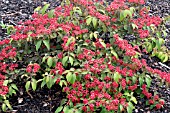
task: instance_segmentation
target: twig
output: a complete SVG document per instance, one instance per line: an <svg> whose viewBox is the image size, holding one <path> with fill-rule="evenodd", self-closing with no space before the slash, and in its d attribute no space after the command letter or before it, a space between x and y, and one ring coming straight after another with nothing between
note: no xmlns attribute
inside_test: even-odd
<svg viewBox="0 0 170 113"><path fill-rule="evenodd" d="M10 22L14 25L16 26L17 24L11 20L8 21Z"/></svg>
<svg viewBox="0 0 170 113"><path fill-rule="evenodd" d="M26 104L14 106L12 107L21 107L29 104L24 103Z"/></svg>
<svg viewBox="0 0 170 113"><path fill-rule="evenodd" d="M31 97L32 100L33 98L33 97L27 90L27 94Z"/></svg>
<svg viewBox="0 0 170 113"><path fill-rule="evenodd" d="M1 17L12 16L18 14L20 14L20 12L14 12L16 13L4 14L6 15L1 15Z"/></svg>
<svg viewBox="0 0 170 113"><path fill-rule="evenodd" d="M162 66L167 68L170 69L170 67L160 62L157 63L161 65L162 65Z"/></svg>

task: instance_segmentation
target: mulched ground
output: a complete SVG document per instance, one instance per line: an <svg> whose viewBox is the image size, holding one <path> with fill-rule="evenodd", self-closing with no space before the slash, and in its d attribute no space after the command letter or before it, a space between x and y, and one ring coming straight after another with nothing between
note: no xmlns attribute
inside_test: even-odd
<svg viewBox="0 0 170 113"><path fill-rule="evenodd" d="M65 98L65 94L63 93L62 92L60 87L56 85L56 86L52 87L50 90L46 88L36 90L35 92L31 91L30 90L29 94L21 91L24 91L24 84L22 83L18 83L19 88L18 86L20 92L17 92L17 95L13 96L10 100L11 103L14 109L13 111L8 111L11 113L54 113L55 109L59 106L61 99ZM51 4L50 8L54 8L54 7L59 5L60 4L60 0L0 0L0 22L11 25L17 25L17 22L22 21L29 19L31 19L31 15L36 7L41 6L45 3L49 3ZM160 94L159 96L165 100L165 107L159 110L155 110L155 109L151 110L147 109L150 108L144 104L146 99L139 99L137 104L134 113L170 113L170 88L167 88L164 83L161 87L159 87L160 81L153 77L152 85L150 90L151 92L156 91ZM151 7L150 12L151 15L157 15L161 17L165 16L170 15L170 0L147 0L146 5ZM163 71L170 72L170 62L165 62L167 63L161 64L159 59L155 58L150 59L148 55L143 55L142 57L146 59L147 59L148 66L149 65L153 68L157 68L162 70ZM170 49L170 23L166 23L166 27L167 27L166 31L168 35L169 36L165 37L166 43L165 45ZM0 27L0 40L8 37L5 30ZM110 1L112 0L107 0Z"/></svg>
<svg viewBox="0 0 170 113"><path fill-rule="evenodd" d="M54 113L56 109L60 104L61 100L62 99L66 97L65 93L61 92L62 90L60 86L56 85L55 85L50 89L46 88L46 87L42 89L39 89L34 92L35 91L29 91L29 93L23 92L25 88L23 83L22 86L20 83L19 87L19 91L21 91L16 93L18 94L9 99L10 103L11 102L13 106L13 110L8 112L12 113L10 112L15 113Z"/></svg>

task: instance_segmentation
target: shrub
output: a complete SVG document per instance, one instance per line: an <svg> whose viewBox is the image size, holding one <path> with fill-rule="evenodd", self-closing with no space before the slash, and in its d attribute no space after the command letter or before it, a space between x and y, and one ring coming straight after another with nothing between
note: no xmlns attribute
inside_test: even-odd
<svg viewBox="0 0 170 113"><path fill-rule="evenodd" d="M153 30L155 30L163 24L161 18L154 16L150 17L146 8L142 6L144 4L144 0L136 1L128 0L128 3L124 0L115 0L109 5L105 2L94 2L91 0L66 0L66 2L63 1L62 5L53 10L47 11L49 4L47 4L32 15L32 20L28 20L15 27L15 33L13 33L10 39L0 41L1 46L0 63L1 67L0 69L2 82L1 83L2 90L1 95L5 100L1 108L5 111L7 106L12 109L6 97L16 93L17 88L13 81L15 79L25 81L26 85L25 86L27 92L31 89L36 90L39 83L42 89L46 85L49 89L55 84L59 84L67 95L67 99L61 103L61 105L56 111L56 113L62 111L65 113L74 112L121 112L125 111L131 113L137 103L136 95L147 99L147 104L154 108L160 109L164 105L164 101L160 99L158 95L149 92L149 88L151 84L151 75L165 80L168 84L170 81L169 76L170 74L159 70L150 68L146 63L145 59L141 59L142 51L151 51L141 44L149 43L150 36L155 41ZM134 42L129 42L124 38L128 35L133 35L137 38ZM159 49L163 39L158 37L160 42L156 42L156 48L159 44ZM161 61L167 61L167 58L163 57ZM11 88L8 92L8 87Z"/></svg>

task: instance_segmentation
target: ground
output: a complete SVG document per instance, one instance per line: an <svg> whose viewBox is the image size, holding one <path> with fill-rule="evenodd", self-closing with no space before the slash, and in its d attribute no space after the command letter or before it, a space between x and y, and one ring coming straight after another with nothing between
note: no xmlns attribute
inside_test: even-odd
<svg viewBox="0 0 170 113"><path fill-rule="evenodd" d="M24 88L25 88L23 83L18 83L16 82L20 92L16 92L18 93L10 99L10 101L13 107L14 108L12 112L15 113L54 113L55 109L59 106L61 99L65 98L65 94L62 91L60 87L56 85L51 88L53 89L50 90L46 88L36 90L35 92L31 91L29 93L23 92ZM46 2L51 4L50 8L54 8L54 7L59 5L60 4L60 0L1 0L0 3L0 21L6 24L15 25L17 25L18 22L22 20L23 21L27 19L31 19L31 15L36 7L41 6ZM145 99L139 99L135 109L133 113L169 113L170 111L170 88L167 88L164 83L161 87L157 86L159 85L160 81L153 77L152 85L150 90L151 92L156 91L161 95L159 96L165 100L165 107L159 110L149 110L149 106L145 106ZM151 7L150 12L151 15L158 15L162 17L169 15L170 15L170 1L168 0L147 0L146 5ZM155 58L150 59L147 54L142 56L144 57L143 58L147 59L147 63L153 68L157 68L162 70L163 71L170 72L170 61L165 63L165 64L160 63L159 59ZM166 46L170 49L170 23L166 23L167 30L166 31L169 35L165 38L166 42ZM6 35L5 30L0 27L0 39L6 38L10 37ZM107 0L110 1L112 0Z"/></svg>

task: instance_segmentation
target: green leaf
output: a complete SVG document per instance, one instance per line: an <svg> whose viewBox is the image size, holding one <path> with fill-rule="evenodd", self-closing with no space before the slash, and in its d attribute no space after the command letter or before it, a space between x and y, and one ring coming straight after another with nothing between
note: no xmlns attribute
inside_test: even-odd
<svg viewBox="0 0 170 113"><path fill-rule="evenodd" d="M54 83L53 80L53 79L50 75L49 78L49 82L47 83L47 87L50 89Z"/></svg>
<svg viewBox="0 0 170 113"><path fill-rule="evenodd" d="M43 77L43 82L41 84L41 88L43 88L46 83L46 79L44 78Z"/></svg>
<svg viewBox="0 0 170 113"><path fill-rule="evenodd" d="M166 31L164 30L162 30L162 31L164 35L165 38L167 35Z"/></svg>
<svg viewBox="0 0 170 113"><path fill-rule="evenodd" d="M92 17L90 17L86 19L87 26L88 24L89 26L92 20Z"/></svg>
<svg viewBox="0 0 170 113"><path fill-rule="evenodd" d="M46 76L46 83L48 83L50 78L49 76Z"/></svg>
<svg viewBox="0 0 170 113"><path fill-rule="evenodd" d="M76 79L76 75L71 73L72 72L68 72L68 74L66 76L67 81L73 84L74 83Z"/></svg>
<svg viewBox="0 0 170 113"><path fill-rule="evenodd" d="M134 91L138 94L141 94L141 89L139 88L136 90Z"/></svg>
<svg viewBox="0 0 170 113"><path fill-rule="evenodd" d="M8 25L6 31L7 29L7 33L8 35L14 30L14 26L12 25Z"/></svg>
<svg viewBox="0 0 170 113"><path fill-rule="evenodd" d="M35 91L37 86L37 83L35 79L32 79L31 83L33 91Z"/></svg>
<svg viewBox="0 0 170 113"><path fill-rule="evenodd" d="M66 0L66 4L69 5L70 4L70 0Z"/></svg>
<svg viewBox="0 0 170 113"><path fill-rule="evenodd" d="M165 58L165 54L164 54L158 58L162 59L161 60L162 63Z"/></svg>
<svg viewBox="0 0 170 113"><path fill-rule="evenodd" d="M135 108L133 104L130 102L128 102L128 106L133 110ZM133 93L132 91L131 93Z"/></svg>
<svg viewBox="0 0 170 113"><path fill-rule="evenodd" d="M62 63L65 67L67 60L68 62L68 58L70 57L66 56L62 59Z"/></svg>
<svg viewBox="0 0 170 113"><path fill-rule="evenodd" d="M65 106L63 110L64 113L69 113L69 107L67 106Z"/></svg>
<svg viewBox="0 0 170 113"><path fill-rule="evenodd" d="M75 72L72 76L72 80L71 83L73 84L76 80L76 75Z"/></svg>
<svg viewBox="0 0 170 113"><path fill-rule="evenodd" d="M53 18L54 16L54 11L56 10L53 9L48 12L48 16L49 18Z"/></svg>
<svg viewBox="0 0 170 113"><path fill-rule="evenodd" d="M153 109L155 106L156 105L150 105L150 109Z"/></svg>
<svg viewBox="0 0 170 113"><path fill-rule="evenodd" d="M30 81L27 81L25 86L26 90L27 92L30 86Z"/></svg>
<svg viewBox="0 0 170 113"><path fill-rule="evenodd" d="M123 13L125 19L129 14L130 18L132 18L132 14L130 10L124 10Z"/></svg>
<svg viewBox="0 0 170 113"><path fill-rule="evenodd" d="M130 92L126 92L122 95L128 96L132 96L128 93Z"/></svg>
<svg viewBox="0 0 170 113"><path fill-rule="evenodd" d="M162 51L160 52L158 52L157 56L160 60L161 58L164 54Z"/></svg>
<svg viewBox="0 0 170 113"><path fill-rule="evenodd" d="M126 25L124 25L124 29L127 30L128 30L128 26Z"/></svg>
<svg viewBox="0 0 170 113"><path fill-rule="evenodd" d="M49 39L47 40L43 40L43 42L49 51L50 49L50 40Z"/></svg>
<svg viewBox="0 0 170 113"><path fill-rule="evenodd" d="M122 10L120 13L120 20L121 22L124 18L124 15Z"/></svg>
<svg viewBox="0 0 170 113"><path fill-rule="evenodd" d="M97 40L98 36L98 32L96 30L93 34L93 35Z"/></svg>
<svg viewBox="0 0 170 113"><path fill-rule="evenodd" d="M73 7L73 11L77 13L81 16L82 16L82 11L80 7Z"/></svg>
<svg viewBox="0 0 170 113"><path fill-rule="evenodd" d="M105 14L105 10L99 9L97 9L100 13Z"/></svg>
<svg viewBox="0 0 170 113"><path fill-rule="evenodd" d="M133 108L132 110L132 108L128 106L127 109L127 113L132 113Z"/></svg>
<svg viewBox="0 0 170 113"><path fill-rule="evenodd" d="M134 31L135 28L139 29L137 28L139 27L135 24L133 23L131 24Z"/></svg>
<svg viewBox="0 0 170 113"><path fill-rule="evenodd" d="M161 32L158 31L156 34L158 38L161 38Z"/></svg>
<svg viewBox="0 0 170 113"><path fill-rule="evenodd" d="M60 80L59 84L62 88L64 82L65 85L66 83L66 81L64 80Z"/></svg>
<svg viewBox="0 0 170 113"><path fill-rule="evenodd" d="M93 37L93 33L90 33L90 39L94 38Z"/></svg>
<svg viewBox="0 0 170 113"><path fill-rule="evenodd" d="M42 43L42 40L39 40L36 44L36 50L37 52L40 47Z"/></svg>
<svg viewBox="0 0 170 113"><path fill-rule="evenodd" d="M93 17L92 21L94 29L95 28L97 27L97 18L95 17Z"/></svg>
<svg viewBox="0 0 170 113"><path fill-rule="evenodd" d="M150 102L146 101L146 105L149 105L149 103Z"/></svg>
<svg viewBox="0 0 170 113"><path fill-rule="evenodd" d="M121 79L121 75L117 72L115 72L114 75L114 82L115 80L118 84L120 77Z"/></svg>
<svg viewBox="0 0 170 113"><path fill-rule="evenodd" d="M141 87L143 85L144 79L141 77L139 77L139 82Z"/></svg>
<svg viewBox="0 0 170 113"><path fill-rule="evenodd" d="M9 81L10 80L6 80L3 82L3 86L7 86Z"/></svg>
<svg viewBox="0 0 170 113"><path fill-rule="evenodd" d="M39 12L41 8L41 6L39 6L33 10L35 11L33 12Z"/></svg>
<svg viewBox="0 0 170 113"><path fill-rule="evenodd" d="M82 113L82 111L78 109L74 112L77 113Z"/></svg>
<svg viewBox="0 0 170 113"><path fill-rule="evenodd" d="M50 57L47 59L47 63L49 67L51 67L53 63L53 59L54 58Z"/></svg>
<svg viewBox="0 0 170 113"><path fill-rule="evenodd" d="M147 52L150 53L153 49L152 44L150 43L147 48Z"/></svg>
<svg viewBox="0 0 170 113"><path fill-rule="evenodd" d="M80 73L84 75L90 73L88 71L84 71Z"/></svg>
<svg viewBox="0 0 170 113"><path fill-rule="evenodd" d="M123 105L120 104L119 107L120 113L123 109Z"/></svg>
<svg viewBox="0 0 170 113"><path fill-rule="evenodd" d="M79 104L81 103L77 104L77 105L73 107L75 108L79 108L85 105L83 103Z"/></svg>
<svg viewBox="0 0 170 113"><path fill-rule="evenodd" d="M5 100L4 102L10 110L11 108L12 110L11 104L10 106L9 100Z"/></svg>
<svg viewBox="0 0 170 113"><path fill-rule="evenodd" d="M135 11L135 8L134 7L130 7L130 11L132 15Z"/></svg>
<svg viewBox="0 0 170 113"><path fill-rule="evenodd" d="M69 108L73 108L73 102L70 101L69 104Z"/></svg>
<svg viewBox="0 0 170 113"><path fill-rule="evenodd" d="M151 23L150 28L154 34L155 31L155 26L156 25L152 24Z"/></svg>
<svg viewBox="0 0 170 113"><path fill-rule="evenodd" d="M6 104L4 102L2 105L2 109L5 113L6 111Z"/></svg>
<svg viewBox="0 0 170 113"><path fill-rule="evenodd" d="M160 45L159 40L156 40L156 46L159 51L161 47L161 43Z"/></svg>
<svg viewBox="0 0 170 113"><path fill-rule="evenodd" d="M45 60L47 59L47 56L44 56L42 59L42 63L46 61Z"/></svg>
<svg viewBox="0 0 170 113"><path fill-rule="evenodd" d="M144 98L146 96L144 94L140 94L140 98Z"/></svg>
<svg viewBox="0 0 170 113"><path fill-rule="evenodd" d="M159 41L160 45L163 45L165 41L164 40L163 38L159 38Z"/></svg>
<svg viewBox="0 0 170 113"><path fill-rule="evenodd" d="M56 76L52 79L53 83L53 84L57 82L56 81L59 77Z"/></svg>
<svg viewBox="0 0 170 113"><path fill-rule="evenodd" d="M106 44L102 41L104 40L99 39L100 44L101 43L104 48L106 48Z"/></svg>
<svg viewBox="0 0 170 113"><path fill-rule="evenodd" d="M100 113L107 113L107 111L105 107L102 107L102 109Z"/></svg>
<svg viewBox="0 0 170 113"><path fill-rule="evenodd" d="M79 10L74 11L76 12L81 16L82 16L82 12L83 11Z"/></svg>
<svg viewBox="0 0 170 113"><path fill-rule="evenodd" d="M70 82L72 78L72 73L70 72L68 72L66 76L67 81Z"/></svg>
<svg viewBox="0 0 170 113"><path fill-rule="evenodd" d="M135 83L136 83L137 79L136 76L132 76L132 82Z"/></svg>
<svg viewBox="0 0 170 113"><path fill-rule="evenodd" d="M67 99L62 99L60 103L60 106L63 106L65 103L66 105Z"/></svg>
<svg viewBox="0 0 170 113"><path fill-rule="evenodd" d="M148 87L150 87L151 83L151 78L147 77L146 76L145 80L147 84Z"/></svg>
<svg viewBox="0 0 170 113"><path fill-rule="evenodd" d="M111 48L111 52L117 59L118 57L118 56L116 52L112 49Z"/></svg>
<svg viewBox="0 0 170 113"><path fill-rule="evenodd" d="M136 105L137 103L137 101L135 97L131 97L131 99L129 100L132 100Z"/></svg>
<svg viewBox="0 0 170 113"><path fill-rule="evenodd" d="M4 30L6 27L6 25L2 22L4 21L1 21L0 25Z"/></svg>
<svg viewBox="0 0 170 113"><path fill-rule="evenodd" d="M170 15L169 15L165 17L164 16L165 21L170 21Z"/></svg>
<svg viewBox="0 0 170 113"><path fill-rule="evenodd" d="M108 31L107 30L107 28L105 24L103 24L102 27L104 32Z"/></svg>
<svg viewBox="0 0 170 113"><path fill-rule="evenodd" d="M11 84L12 88L16 90L18 90L17 86L15 85L17 84Z"/></svg>
<svg viewBox="0 0 170 113"><path fill-rule="evenodd" d="M71 41L71 38L68 38L66 45L66 46L70 46L69 45Z"/></svg>
<svg viewBox="0 0 170 113"><path fill-rule="evenodd" d="M42 15L44 15L50 5L51 4L45 4L43 8L42 8L40 12L41 12Z"/></svg>
<svg viewBox="0 0 170 113"><path fill-rule="evenodd" d="M61 111L63 108L63 106L61 106L57 108L55 112L56 113L62 112Z"/></svg>
<svg viewBox="0 0 170 113"><path fill-rule="evenodd" d="M73 57L69 57L69 60L71 64L72 66L74 61Z"/></svg>
<svg viewBox="0 0 170 113"><path fill-rule="evenodd" d="M9 93L12 97L13 90L14 91L12 87L9 87Z"/></svg>
<svg viewBox="0 0 170 113"><path fill-rule="evenodd" d="M169 57L168 54L164 54L165 57L164 58L162 61L163 62L169 61L168 60Z"/></svg>

